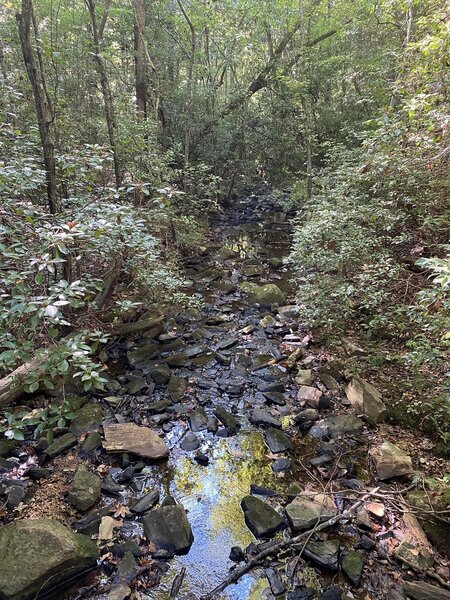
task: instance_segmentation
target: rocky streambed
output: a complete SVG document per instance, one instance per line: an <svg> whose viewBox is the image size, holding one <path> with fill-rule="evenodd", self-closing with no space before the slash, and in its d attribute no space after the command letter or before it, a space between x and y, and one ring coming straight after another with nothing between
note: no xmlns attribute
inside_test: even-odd
<svg viewBox="0 0 450 600"><path fill-rule="evenodd" d="M272 599L350 599L450 598L445 582L449 570L440 552L448 551L448 501L444 493L435 496L417 486L409 453L381 436L377 430L387 411L379 392L361 377L349 377L346 367L312 339L293 300L288 273L282 261L289 249L290 232L284 211L269 196L253 194L242 200L215 230L212 245L185 263L188 291L199 307L148 313L106 348L103 357L110 370L106 393L67 397L76 415L50 446L43 440L13 444L0 440L0 491L4 504L0 534L0 599L23 600L37 596L73 599L175 598ZM212 591L260 553L266 553L250 571L219 591ZM269 548L284 541L287 546L270 555ZM291 544L290 539L308 532L301 543ZM319 525L330 521L335 525L315 532ZM358 510L340 517L358 503Z"/></svg>

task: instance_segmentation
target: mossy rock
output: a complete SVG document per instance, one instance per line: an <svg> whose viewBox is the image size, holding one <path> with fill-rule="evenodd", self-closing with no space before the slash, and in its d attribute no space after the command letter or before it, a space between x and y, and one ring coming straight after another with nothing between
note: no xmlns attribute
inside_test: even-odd
<svg viewBox="0 0 450 600"><path fill-rule="evenodd" d="M415 491L408 494L408 501L416 508L420 510L428 511L428 513L418 514L417 517L426 534L430 540L442 554L450 557L450 522L446 523L443 521L450 518L450 510L447 509L450 504L450 488L445 488L441 491L441 495L429 494L428 496L425 492ZM440 520L429 514L430 508L430 500L434 510L439 513Z"/></svg>
<svg viewBox="0 0 450 600"><path fill-rule="evenodd" d="M275 304L282 305L286 304L286 298L284 294L278 286L274 284L269 284L262 286L258 286L252 293L252 301L262 306L269 307Z"/></svg>
<svg viewBox="0 0 450 600"><path fill-rule="evenodd" d="M98 553L95 543L87 536L75 533L57 521L49 519L38 519L16 521L0 528L0 592L2 600L26 600L34 598L37 594L65 581L72 582L74 577L90 567L95 565Z"/></svg>
<svg viewBox="0 0 450 600"><path fill-rule="evenodd" d="M15 446L14 442L10 440L4 439L0 439L0 457L3 458L7 458L11 456Z"/></svg>
<svg viewBox="0 0 450 600"><path fill-rule="evenodd" d="M89 432L99 428L100 425L105 416L103 409L97 404L90 403L85 405L76 412L76 417L71 421L70 429L73 433L79 435L79 434Z"/></svg>
<svg viewBox="0 0 450 600"><path fill-rule="evenodd" d="M69 491L68 498L70 503L76 508L81 511L85 511L91 508L101 496L101 479L96 474L90 473L84 465L80 465L76 472Z"/></svg>

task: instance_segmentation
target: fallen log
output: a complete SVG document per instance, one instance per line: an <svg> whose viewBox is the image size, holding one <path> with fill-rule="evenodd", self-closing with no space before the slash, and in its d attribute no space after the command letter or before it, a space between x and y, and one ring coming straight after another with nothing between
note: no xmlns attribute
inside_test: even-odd
<svg viewBox="0 0 450 600"><path fill-rule="evenodd" d="M11 373L0 380L0 409L17 399L23 392L23 386L30 373L43 374L44 367L48 353L45 351L36 356L30 361L18 367Z"/></svg>
<svg viewBox="0 0 450 600"><path fill-rule="evenodd" d="M256 566L264 559L285 549L291 546L308 540L314 533L322 531L331 527L339 522L348 518L367 500L374 494L378 492L380 488L376 487L365 495L351 507L342 513L335 516L310 530L304 532L291 539L281 541L255 555L243 566L234 570L229 577L217 586L210 592L201 598L201 600L212 600L230 585L237 582L240 578Z"/></svg>
<svg viewBox="0 0 450 600"><path fill-rule="evenodd" d="M121 271L123 263L123 258L118 258L113 267L109 273L106 277L102 288L95 299L94 303L97 309L100 310L106 302L110 296L115 286L118 281Z"/></svg>
<svg viewBox="0 0 450 600"><path fill-rule="evenodd" d="M148 330L162 323L164 319L164 314L159 316L148 319L144 319L133 322L122 324L115 328L110 331L109 333L114 336L124 336L129 335L134 333L143 332Z"/></svg>

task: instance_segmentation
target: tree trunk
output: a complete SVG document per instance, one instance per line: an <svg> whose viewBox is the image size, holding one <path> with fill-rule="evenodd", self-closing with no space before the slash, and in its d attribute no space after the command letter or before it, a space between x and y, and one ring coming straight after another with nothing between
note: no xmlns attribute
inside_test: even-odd
<svg viewBox="0 0 450 600"><path fill-rule="evenodd" d="M98 69L101 87L104 103L105 116L107 127L109 140L113 155L115 177L116 187L119 188L122 182L122 175L116 140L116 125L113 101L107 73L105 63L100 51L100 45L101 39L106 22L106 17L107 13L104 14L99 27L97 21L96 8L94 0L85 0L90 15L91 21L93 41L94 56ZM105 11L108 11L106 6Z"/></svg>
<svg viewBox="0 0 450 600"><path fill-rule="evenodd" d="M147 120L147 79L145 55L144 42L144 35L146 23L145 0L134 0L134 51L135 73L135 82L136 104L137 115L139 120Z"/></svg>
<svg viewBox="0 0 450 600"><path fill-rule="evenodd" d="M56 214L59 208L56 178L56 172L54 156L54 146L52 135L51 127L53 120L47 98L44 74L43 70L37 67L32 46L31 37L31 26L33 19L33 9L32 0L22 0L22 12L16 14L23 57L28 76L32 87L41 142L43 150L45 171L46 173L47 195L50 214Z"/></svg>
<svg viewBox="0 0 450 600"><path fill-rule="evenodd" d="M189 27L190 33L190 47L188 67L187 77L186 100L186 119L185 142L185 165L189 163L190 156L193 122L194 102L195 94L194 90L195 82L194 74L195 66L195 58L197 43L197 38L195 29L192 21L186 11L181 1L182 0L176 0L184 17Z"/></svg>

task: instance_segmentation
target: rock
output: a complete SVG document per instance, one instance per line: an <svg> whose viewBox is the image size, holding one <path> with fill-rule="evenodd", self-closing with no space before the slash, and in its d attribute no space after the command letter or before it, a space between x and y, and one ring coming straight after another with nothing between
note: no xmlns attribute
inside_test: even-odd
<svg viewBox="0 0 450 600"><path fill-rule="evenodd" d="M194 458L194 459L199 465L203 466L207 466L209 463L209 457L206 455L202 453L198 453Z"/></svg>
<svg viewBox="0 0 450 600"><path fill-rule="evenodd" d="M279 287L274 284L267 284L265 285L256 287L251 293L252 297L252 301L260 305L265 307L269 307L274 304L283 305L287 301L284 294Z"/></svg>
<svg viewBox="0 0 450 600"><path fill-rule="evenodd" d="M343 415L339 415L325 419L313 425L309 432L312 437L321 438L328 436L333 438L340 437L352 434L358 434L362 432L363 422L358 416L344 414Z"/></svg>
<svg viewBox="0 0 450 600"><path fill-rule="evenodd" d="M272 507L256 497L248 495L243 498L241 502L241 506L244 512L245 522L254 535L259 538L266 537L271 537L284 526L283 519Z"/></svg>
<svg viewBox="0 0 450 600"><path fill-rule="evenodd" d="M189 420L190 426L193 432L199 432L207 429L209 417L203 407L199 407L189 415Z"/></svg>
<svg viewBox="0 0 450 600"><path fill-rule="evenodd" d="M98 432L94 432L89 435L82 443L80 449L80 454L85 456L101 447L102 443L102 438Z"/></svg>
<svg viewBox="0 0 450 600"><path fill-rule="evenodd" d="M177 401L181 400L184 396L187 388L187 384L186 379L172 374L169 383L167 387L167 391L172 399L172 400Z"/></svg>
<svg viewBox="0 0 450 600"><path fill-rule="evenodd" d="M147 381L145 377L133 377L126 386L125 389L126 393L131 395L135 395L145 390L149 387Z"/></svg>
<svg viewBox="0 0 450 600"><path fill-rule="evenodd" d="M157 402L154 402L148 405L147 410L152 414L164 413L168 408L172 406L172 401L167 399L165 400L161 400Z"/></svg>
<svg viewBox="0 0 450 600"><path fill-rule="evenodd" d="M166 550L172 554L181 554L188 551L194 540L191 528L187 518L185 508L181 505L167 505L160 508L152 510L142 518L145 533L148 541L155 544L157 550L161 549Z"/></svg>
<svg viewBox="0 0 450 600"><path fill-rule="evenodd" d="M316 525L326 521L333 517L338 513L335 505L331 498L322 494L318 494L313 497L299 494L292 502L286 506L286 512L293 529L297 531L311 529Z"/></svg>
<svg viewBox="0 0 450 600"><path fill-rule="evenodd" d="M299 316L301 311L299 307L296 305L286 305L284 306L279 306L277 310L278 314L283 317L287 319L293 319Z"/></svg>
<svg viewBox="0 0 450 600"><path fill-rule="evenodd" d="M239 342L239 339L235 337L226 337L221 341L217 347L218 350L221 351L226 350L233 347L234 346Z"/></svg>
<svg viewBox="0 0 450 600"><path fill-rule="evenodd" d="M353 342L350 338L344 337L343 337L341 341L343 346L349 355L354 356L365 356L368 352Z"/></svg>
<svg viewBox="0 0 450 600"><path fill-rule="evenodd" d="M24 487L17 485L13 485L10 490L7 497L6 505L8 510L11 511L18 507L21 502L23 502L26 493Z"/></svg>
<svg viewBox="0 0 450 600"><path fill-rule="evenodd" d="M284 264L282 259L275 257L270 257L267 261L268 264L271 268L276 270L280 269L283 265Z"/></svg>
<svg viewBox="0 0 450 600"><path fill-rule="evenodd" d="M428 549L415 544L410 543L406 540L403 540L394 552L395 557L400 561L420 573L421 572L426 571L432 568L434 564L434 557Z"/></svg>
<svg viewBox="0 0 450 600"><path fill-rule="evenodd" d="M76 508L81 511L86 511L94 505L100 497L101 493L101 479L96 475L88 471L84 465L80 465L77 470L69 490L68 497L69 502Z"/></svg>
<svg viewBox="0 0 450 600"><path fill-rule="evenodd" d="M126 583L122 582L112 587L108 594L108 600L126 600L131 594L131 589Z"/></svg>
<svg viewBox="0 0 450 600"><path fill-rule="evenodd" d="M404 581L404 590L407 596L415 600L450 600L450 591L443 588L420 581Z"/></svg>
<svg viewBox="0 0 450 600"><path fill-rule="evenodd" d="M155 341L151 340L144 345L134 350L127 353L127 357L129 364L137 369L141 367L147 367L149 361L157 356L160 350L159 346Z"/></svg>
<svg viewBox="0 0 450 600"><path fill-rule="evenodd" d="M267 578L272 592L274 596L278 596L285 593L286 589L279 574L278 569L268 568L265 572Z"/></svg>
<svg viewBox="0 0 450 600"><path fill-rule="evenodd" d="M45 452L46 456L51 459L54 458L60 454L73 447L78 443L77 437L72 433L66 433L52 442L46 449Z"/></svg>
<svg viewBox="0 0 450 600"><path fill-rule="evenodd" d="M277 322L275 318L271 315L267 315L261 319L259 323L259 327L263 329L269 328L274 326Z"/></svg>
<svg viewBox="0 0 450 600"><path fill-rule="evenodd" d="M375 546L376 545L374 541L370 539L367 535L363 534L360 539L358 543L356 544L355 548L360 548L367 551L372 551Z"/></svg>
<svg viewBox="0 0 450 600"><path fill-rule="evenodd" d="M240 547L236 546L235 546L233 547L232 547L230 552L229 559L234 562L240 562L244 560L245 556L243 551Z"/></svg>
<svg viewBox="0 0 450 600"><path fill-rule="evenodd" d="M295 379L296 383L301 386L310 386L313 380L312 371L313 370L307 369L299 369L297 375Z"/></svg>
<svg viewBox="0 0 450 600"><path fill-rule="evenodd" d="M292 466L292 462L290 458L280 458L282 459L278 459L273 462L272 467L273 472L278 473L285 472L290 470Z"/></svg>
<svg viewBox="0 0 450 600"><path fill-rule="evenodd" d="M278 420L273 417L266 411L262 409L254 408L256 409L251 410L249 418L250 423L257 425L265 426L270 427L281 428L281 424Z"/></svg>
<svg viewBox="0 0 450 600"><path fill-rule="evenodd" d="M131 552L126 552L124 556L120 562L118 566L117 573L117 579L126 581L131 582L135 578L139 571L139 568L135 559Z"/></svg>
<svg viewBox="0 0 450 600"><path fill-rule="evenodd" d="M239 422L234 415L227 411L221 407L216 407L214 410L214 414L224 426L224 427L228 428L233 431L237 431L240 426Z"/></svg>
<svg viewBox="0 0 450 600"><path fill-rule="evenodd" d="M183 438L180 444L180 447L185 451L189 452L197 450L200 446L200 442L196 436L193 432L187 432L185 436Z"/></svg>
<svg viewBox="0 0 450 600"><path fill-rule="evenodd" d="M340 544L339 540L328 540L323 542L308 542L304 549L303 555L312 560L321 567L337 571L339 567L339 554Z"/></svg>
<svg viewBox="0 0 450 600"><path fill-rule="evenodd" d="M159 501L160 494L158 488L154 488L137 501L135 504L130 507L130 511L137 514L142 514L146 512L155 504Z"/></svg>
<svg viewBox="0 0 450 600"><path fill-rule="evenodd" d="M105 415L103 410L98 404L88 403L76 412L75 418L71 421L70 428L71 432L77 435L98 429Z"/></svg>
<svg viewBox="0 0 450 600"><path fill-rule="evenodd" d="M142 427L132 423L126 423L124 424L116 424L105 426L104 429L105 438L103 446L107 452L127 452L146 459L159 459L167 456L169 451L163 440L153 431L146 427Z"/></svg>
<svg viewBox="0 0 450 600"><path fill-rule="evenodd" d="M5 458L10 457L15 447L15 446L14 442L5 439L1 439L0 442L0 457Z"/></svg>
<svg viewBox="0 0 450 600"><path fill-rule="evenodd" d="M321 600L341 600L342 596L341 590L339 586L335 585L327 589L323 595L321 596Z"/></svg>
<svg viewBox="0 0 450 600"><path fill-rule="evenodd" d="M311 407L316 409L320 408L324 408L322 398L322 392L316 388L311 386L301 386L297 394L297 400L302 403L304 403Z"/></svg>
<svg viewBox="0 0 450 600"><path fill-rule="evenodd" d="M265 432L264 437L265 441L271 452L275 454L281 452L290 451L292 448L292 444L290 438L284 433L278 429L270 428Z"/></svg>
<svg viewBox="0 0 450 600"><path fill-rule="evenodd" d="M151 379L157 384L164 385L168 383L171 379L171 373L170 369L166 363L161 365L157 365L153 366L148 369L148 374Z"/></svg>
<svg viewBox="0 0 450 600"><path fill-rule="evenodd" d="M190 365L191 363L190 359L184 354L182 353L178 353L180 354L174 354L166 358L165 361L169 367L175 368L186 367Z"/></svg>
<svg viewBox="0 0 450 600"><path fill-rule="evenodd" d="M325 371L321 371L320 374L320 379L322 383L326 386L328 390L336 392L340 390L340 386L339 384L333 376L329 373Z"/></svg>
<svg viewBox="0 0 450 600"><path fill-rule="evenodd" d="M265 392L263 394L267 402L278 405L278 406L282 406L286 405L286 401L284 396L282 393L278 392Z"/></svg>
<svg viewBox="0 0 450 600"><path fill-rule="evenodd" d="M96 564L97 554L96 544L86 536L74 533L57 521L46 519L31 520L25 519L0 527L0 593L3 600L28 600L64 581L72 583L73 577Z"/></svg>
<svg viewBox="0 0 450 600"><path fill-rule="evenodd" d="M123 491L123 487L115 482L109 473L102 481L101 489L103 493L114 496L118 496Z"/></svg>
<svg viewBox="0 0 450 600"><path fill-rule="evenodd" d="M418 514L419 521L427 536L442 554L450 557L450 488L442 487L438 487L437 493L429 494L419 491L415 491L408 494L408 502L421 511L430 511L430 502L433 509L436 513L436 517L431 514ZM441 517L438 520L437 516Z"/></svg>
<svg viewBox="0 0 450 600"><path fill-rule="evenodd" d="M410 456L409 456L393 444L389 442L384 442L380 448L374 450L371 454L374 463L378 478L381 480L386 480L395 477L411 474L413 471L412 461Z"/></svg>
<svg viewBox="0 0 450 600"><path fill-rule="evenodd" d="M350 552L344 556L341 561L341 566L342 570L348 577L353 584L354 584L357 588L360 584L364 563L363 556L357 552Z"/></svg>
<svg viewBox="0 0 450 600"><path fill-rule="evenodd" d="M33 480L38 480L42 479L47 478L50 476L51 472L49 469L36 466L31 466L28 472L28 476Z"/></svg>
<svg viewBox="0 0 450 600"><path fill-rule="evenodd" d="M360 413L364 415L369 423L373 425L383 421L387 414L386 406L382 400L380 394L376 388L371 384L358 376L354 376L346 388L346 394L349 401L354 408Z"/></svg>

